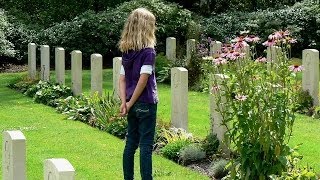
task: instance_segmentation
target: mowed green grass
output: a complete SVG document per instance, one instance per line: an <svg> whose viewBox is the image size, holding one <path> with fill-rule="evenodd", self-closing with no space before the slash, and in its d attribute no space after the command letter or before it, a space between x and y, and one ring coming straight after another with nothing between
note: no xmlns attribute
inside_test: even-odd
<svg viewBox="0 0 320 180"><path fill-rule="evenodd" d="M95 128L93 128L83 123L66 119L66 116L58 113L53 108L40 104L33 103L32 99L25 96L6 87L5 85L25 73L19 74L0 74L0 131L11 130L21 130L27 138L27 179L36 180L43 179L43 163L45 159L52 158L67 158L76 169L76 179L83 180L102 180L113 179L111 180L123 179L122 174L122 153L124 146L123 141ZM178 165L173 162L158 155L154 155L154 173L155 179L166 179L170 180L175 179L208 179L208 177L199 174L199 173ZM139 174L139 159L137 153L135 164L135 174L137 179L140 179ZM2 142L0 146L2 150Z"/></svg>
<svg viewBox="0 0 320 180"><path fill-rule="evenodd" d="M315 168L317 172L320 172L320 161L317 160L320 156L320 120L315 120L309 117L301 115L297 115L296 122L294 126L293 136L291 139L290 144L292 147L298 144L303 143L298 152L304 156L304 157L300 165L309 165ZM190 91L189 92L188 96L189 100L188 107L189 127L189 131L196 136L201 137L205 137L208 133L210 128L209 113L209 95L206 93L202 93ZM170 86L165 84L158 84L159 94L160 101L158 105L158 120L164 121L169 123L171 114L171 93ZM106 92L112 92L112 70L108 69L104 71L104 82L103 87ZM90 91L90 71L83 71L83 90L87 95ZM69 87L71 83L70 71L67 71L66 79L66 83ZM15 77L21 75L21 74L0 76L0 80L6 77ZM20 96L20 95L9 90L8 91L16 96ZM29 103L35 105L29 98ZM54 81L54 73L52 73L52 78ZM170 171L167 171L167 174L170 173ZM166 174L166 173L158 173L161 174ZM40 105L41 107L44 105Z"/></svg>

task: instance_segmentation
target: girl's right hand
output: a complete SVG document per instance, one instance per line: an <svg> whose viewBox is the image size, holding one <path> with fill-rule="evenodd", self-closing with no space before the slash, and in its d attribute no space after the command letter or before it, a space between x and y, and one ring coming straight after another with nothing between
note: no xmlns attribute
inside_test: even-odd
<svg viewBox="0 0 320 180"><path fill-rule="evenodd" d="M120 107L120 114L119 115L123 117L126 116L127 112L127 110L126 103L122 103Z"/></svg>

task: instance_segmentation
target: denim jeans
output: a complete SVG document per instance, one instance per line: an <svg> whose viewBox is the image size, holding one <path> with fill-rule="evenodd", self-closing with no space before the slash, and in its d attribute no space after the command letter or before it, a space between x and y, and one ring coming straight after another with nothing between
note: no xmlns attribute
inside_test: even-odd
<svg viewBox="0 0 320 180"><path fill-rule="evenodd" d="M134 180L134 155L137 148L140 147L140 171L142 180L153 180L152 173L152 152L154 140L155 128L156 122L156 118L157 104L153 104L138 102L136 102L131 108L128 113L127 119L128 121L128 129L126 137L126 143L125 148L123 154L123 171L125 180Z"/></svg>

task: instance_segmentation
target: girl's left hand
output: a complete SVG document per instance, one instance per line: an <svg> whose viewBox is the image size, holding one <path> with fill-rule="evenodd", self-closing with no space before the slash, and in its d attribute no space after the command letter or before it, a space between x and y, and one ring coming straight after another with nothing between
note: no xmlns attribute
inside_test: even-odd
<svg viewBox="0 0 320 180"><path fill-rule="evenodd" d="M124 117L125 115L126 117L127 112L128 112L126 103L122 103L120 107L120 116Z"/></svg>

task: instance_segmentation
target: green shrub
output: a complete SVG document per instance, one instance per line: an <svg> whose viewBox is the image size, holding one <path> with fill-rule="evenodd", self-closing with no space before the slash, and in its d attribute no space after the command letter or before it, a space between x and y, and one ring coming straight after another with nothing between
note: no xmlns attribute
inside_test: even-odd
<svg viewBox="0 0 320 180"><path fill-rule="evenodd" d="M34 101L38 103L40 103L54 107L56 107L56 101L60 98L68 97L68 96L72 95L72 91L71 88L64 86L59 85L48 82L42 81L40 80L38 84L32 85L25 93L26 95L31 96L33 95Z"/></svg>
<svg viewBox="0 0 320 180"><path fill-rule="evenodd" d="M299 113L304 114L311 116L313 113L313 99L309 93L308 91L304 91L301 89L297 94L297 102L294 108L294 112L295 111Z"/></svg>
<svg viewBox="0 0 320 180"><path fill-rule="evenodd" d="M168 60L163 52L162 52L158 54L157 54L155 62L155 69L156 77L158 78L160 74L158 73L164 70L165 68L169 66L170 62L170 60Z"/></svg>
<svg viewBox="0 0 320 180"><path fill-rule="evenodd" d="M217 135L215 134L210 133L210 135L209 133L203 141L202 142L201 148L202 146L202 148L205 152L207 156L211 156L215 154L218 150L219 144L219 140L217 139Z"/></svg>
<svg viewBox="0 0 320 180"><path fill-rule="evenodd" d="M25 63L27 63L28 47L28 43L33 42L37 41L36 40L37 31L33 30L32 30L31 26L28 26L17 21L16 22L12 16L9 20L11 22L9 27L8 28L8 41L10 41L14 46L15 53L14 58ZM37 58L37 63L40 63L40 58Z"/></svg>
<svg viewBox="0 0 320 180"><path fill-rule="evenodd" d="M66 1L60 0L30 0L26 1L6 0L4 1L0 1L0 7L2 7L8 11L10 15L16 16L20 22L27 24L33 24L38 27L38 29L44 28L52 26L52 24L66 20L70 20L80 14L87 10L92 10L97 12L102 11L115 6L127 0L112 0L114 1L106 0L94 0L86 1L70 0Z"/></svg>
<svg viewBox="0 0 320 180"><path fill-rule="evenodd" d="M120 101L116 99L113 98L113 95L110 96L109 94L101 96L100 97L97 93L90 97L91 111L96 120L96 125L94 126L98 126L101 129L106 131L111 134L122 139L125 137L127 130L127 121L125 117L120 117L119 114Z"/></svg>
<svg viewBox="0 0 320 180"><path fill-rule="evenodd" d="M125 2L116 8L96 13L92 11L88 11L83 13L69 22L62 22L39 33L36 44L47 44L53 47L58 46L64 47L67 51L71 51L77 49L81 50L83 52L84 60L84 65L89 65L89 56L93 53L99 53L105 56L113 56L120 55L117 46L125 20L131 11L139 7L145 7L154 13L157 19L157 51L161 52L165 50L165 39L170 36L176 37L178 42L184 42L193 35L189 33L190 37L186 37L189 31L188 28L198 25L192 19L192 14L190 11L184 10L180 7L173 4L164 3L163 1L159 0L152 1L144 0L140 0L136 1ZM192 26L188 25L192 23Z"/></svg>
<svg viewBox="0 0 320 180"><path fill-rule="evenodd" d="M209 168L209 172L210 176L214 177L215 178L219 178L219 179L224 177L228 174L229 170L226 167L228 163L228 161L224 159L219 159L214 161L213 161L210 166Z"/></svg>
<svg viewBox="0 0 320 180"><path fill-rule="evenodd" d="M174 127L169 129L163 128L159 129L157 132L155 142L155 146L159 148L163 147L170 143L177 141L183 141L194 142L194 138L192 134L187 132L184 129L180 128L176 128Z"/></svg>
<svg viewBox="0 0 320 180"><path fill-rule="evenodd" d="M7 87L12 88L10 89L14 89L22 93L24 93L32 86L38 83L40 81L36 80L27 79L23 79L13 83L7 85ZM33 97L33 96L35 93L31 96Z"/></svg>
<svg viewBox="0 0 320 180"><path fill-rule="evenodd" d="M178 140L171 142L164 146L160 151L163 156L167 158L176 162L178 162L179 158L179 153L181 149L191 144L191 142L187 140Z"/></svg>
<svg viewBox="0 0 320 180"><path fill-rule="evenodd" d="M193 162L199 161L205 158L206 156L206 154L201 148L198 144L191 144L181 149L179 153L179 162L180 162L185 165L189 164Z"/></svg>
<svg viewBox="0 0 320 180"><path fill-rule="evenodd" d="M4 11L1 8L0 10L0 56L14 57L15 53L14 48L13 50L14 45L7 39L8 37L8 28L10 25L8 21Z"/></svg>
<svg viewBox="0 0 320 180"><path fill-rule="evenodd" d="M96 119L92 116L91 109L90 99L88 97L82 96L75 97L71 96L68 97L59 99L56 103L57 108L56 106L57 111L62 112L62 113L67 115L70 120L80 121L91 125L94 126L96 125Z"/></svg>
<svg viewBox="0 0 320 180"><path fill-rule="evenodd" d="M113 97L108 95L98 96L98 94L93 94L95 95L89 97L85 96L80 96L76 97L70 96L64 99L58 99L56 110L60 112L67 115L69 119L74 120L81 121L90 125L96 127L122 139L125 137L127 130L127 123L126 118L118 116L119 101L113 99Z"/></svg>
<svg viewBox="0 0 320 180"><path fill-rule="evenodd" d="M285 29L289 29L298 40L300 43L293 48L293 56L301 57L301 50L307 48L312 48L319 49L320 35L318 29L320 25L320 18L319 14L320 10L320 5L314 2L308 1L304 1L296 4L294 6L288 7L287 6L277 10L270 9L266 10L260 10L252 13L242 12L231 12L214 15L209 18L204 18L202 24L205 29L205 33L209 36L216 40L225 41L225 37L234 37L234 32L238 33L241 31L248 30L252 34L258 34L266 40L269 34L270 34L276 30ZM259 46L257 49L263 51L265 47Z"/></svg>
<svg viewBox="0 0 320 180"><path fill-rule="evenodd" d="M126 118L116 116L111 119L111 121L106 128L106 131L111 134L122 139L124 139L127 132L127 126L128 126Z"/></svg>
<svg viewBox="0 0 320 180"><path fill-rule="evenodd" d="M288 166L287 171L282 173L281 175L271 175L268 177L272 180L286 180L290 179L297 180L318 180L320 177L319 175L317 175L314 169L308 165L301 168L298 167L299 160L300 161L303 157L297 151L300 145L297 146L290 150L290 154L286 157Z"/></svg>

